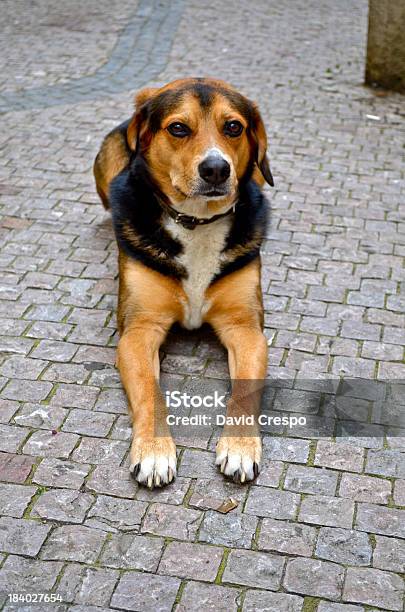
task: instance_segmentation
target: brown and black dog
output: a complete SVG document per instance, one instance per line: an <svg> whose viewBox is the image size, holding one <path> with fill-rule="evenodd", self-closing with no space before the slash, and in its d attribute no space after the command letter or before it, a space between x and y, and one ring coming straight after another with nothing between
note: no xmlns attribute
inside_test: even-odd
<svg viewBox="0 0 405 612"><path fill-rule="evenodd" d="M118 324L120 336L117 363L128 399L133 421L133 438L130 457L132 475L137 481L150 487L166 485L176 475L176 449L166 421L166 407L161 393L156 391L159 378L159 349L170 327L176 322L189 329L198 328L205 322L211 325L228 351L229 368L234 388L226 411L229 417L257 414L260 391L266 373L267 343L262 331L263 311L260 281L260 245L265 234L268 205L260 189L264 179L272 185L273 181L266 155L267 142L265 129L257 107L225 82L212 79L190 78L175 81L159 89L146 88L136 96L136 108L132 118L108 133L93 165L97 188L104 206L111 209L119 251L119 285ZM252 480L259 472L261 444L258 426L245 424L242 418L238 425L227 424L217 445L217 464L225 475L241 482Z"/></svg>

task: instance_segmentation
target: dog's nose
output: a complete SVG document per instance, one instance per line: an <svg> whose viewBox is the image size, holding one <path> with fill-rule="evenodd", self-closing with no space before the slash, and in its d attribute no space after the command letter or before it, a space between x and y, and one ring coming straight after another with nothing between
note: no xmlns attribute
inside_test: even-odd
<svg viewBox="0 0 405 612"><path fill-rule="evenodd" d="M199 165L198 168L200 176L208 183L214 185L218 185L224 182L230 176L230 164L223 158L217 155L207 156Z"/></svg>

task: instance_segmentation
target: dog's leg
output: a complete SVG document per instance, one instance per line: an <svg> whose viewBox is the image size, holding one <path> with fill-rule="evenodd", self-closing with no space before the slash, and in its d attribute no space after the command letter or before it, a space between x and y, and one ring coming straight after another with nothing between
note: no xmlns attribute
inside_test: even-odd
<svg viewBox="0 0 405 612"><path fill-rule="evenodd" d="M122 382L128 397L129 406L133 421L133 437L130 455L130 470L134 478L139 482L151 488L169 483L174 477L176 473L176 450L166 421L167 413L164 401L158 386L159 374L159 347L163 342L166 335L167 329L156 322L143 320L138 322L135 318L131 326L120 339L118 347L118 366Z"/></svg>
<svg viewBox="0 0 405 612"><path fill-rule="evenodd" d="M239 482L251 481L258 474L261 457L261 441L257 420L260 408L260 398L265 378L267 363L267 342L262 330L263 311L260 284L260 262L256 260L241 270L232 274L217 282L208 292L211 306L206 319L214 328L228 351L229 370L233 384L232 394L227 407L227 417L231 417L233 424L226 424L222 435L217 445L217 464L225 475Z"/></svg>
<svg viewBox="0 0 405 612"><path fill-rule="evenodd" d="M165 338L168 330L177 317L177 303L174 282L140 264L120 257L120 290L118 316L121 333L117 354L117 362L122 382L126 392L133 421L133 437L130 455L130 470L135 480L151 488L167 484L176 476L176 449L166 420L167 414L166 406L158 385L160 368L159 359L159 349Z"/></svg>

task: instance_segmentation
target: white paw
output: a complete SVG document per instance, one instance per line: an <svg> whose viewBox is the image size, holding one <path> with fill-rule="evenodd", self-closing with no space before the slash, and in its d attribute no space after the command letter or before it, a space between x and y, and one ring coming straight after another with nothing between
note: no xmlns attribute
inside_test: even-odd
<svg viewBox="0 0 405 612"><path fill-rule="evenodd" d="M157 487L161 487L171 482L176 477L176 450L174 442L171 438L158 438L146 440L138 438L134 438L131 450L131 458L130 471L133 478L139 483L151 489Z"/></svg>
<svg viewBox="0 0 405 612"><path fill-rule="evenodd" d="M243 483L252 480L258 476L261 457L261 441L259 437L228 437L224 436L219 439L216 450L216 464L224 475L232 479L237 483Z"/></svg>

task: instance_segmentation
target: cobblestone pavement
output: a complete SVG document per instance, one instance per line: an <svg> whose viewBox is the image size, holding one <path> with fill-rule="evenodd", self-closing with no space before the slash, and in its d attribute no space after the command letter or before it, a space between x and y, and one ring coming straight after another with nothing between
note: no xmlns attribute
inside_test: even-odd
<svg viewBox="0 0 405 612"><path fill-rule="evenodd" d="M404 98L362 87L367 15L366 0L333 0L172 2L115 0L59 3L54 0L2 2L0 105L3 111L0 138L1 264L0 419L0 605L6 610L178 610L350 612L365 610L403 610L405 558L405 427L400 415L371 414L370 380L405 380L405 253L404 176ZM256 484L241 487L223 481L214 469L214 433L179 440L179 476L171 488L155 492L138 489L128 474L129 419L115 364L116 252L110 220L96 198L91 172L92 161L103 133L130 113L133 92L142 85L193 74L225 77L259 102L269 128L270 154L276 186L269 194L273 208L272 226L263 250L263 282L274 408L321 420L311 429L276 433L266 437L264 467ZM191 392L204 383L220 387L228 377L224 352L208 331L172 334L161 354L165 385ZM342 375L355 378L341 406L349 435L337 437L319 427L330 422L329 402L317 406L310 386L316 381L326 384ZM62 602L37 604L8 602L7 592L60 594ZM231 496L239 502L237 508L225 516L215 511L218 502ZM373 417L361 438L355 425Z"/></svg>

